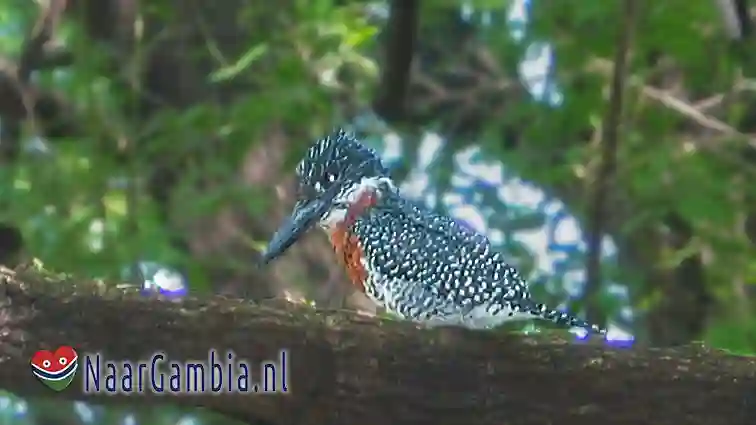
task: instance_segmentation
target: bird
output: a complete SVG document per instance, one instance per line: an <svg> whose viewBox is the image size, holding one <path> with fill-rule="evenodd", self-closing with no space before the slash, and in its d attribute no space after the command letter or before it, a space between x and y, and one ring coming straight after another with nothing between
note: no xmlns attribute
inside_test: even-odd
<svg viewBox="0 0 756 425"><path fill-rule="evenodd" d="M471 329L491 329L512 321L539 319L572 328L581 328L592 334L606 334L605 330L568 313L555 310L533 300L527 283L513 266L506 262L503 254L495 250L487 237L450 218L403 197L377 152L360 142L355 135L338 127L329 134L315 141L295 169L298 184L297 199L291 214L275 232L260 258L261 264L268 264L282 255L311 228L318 227L326 232L338 260L345 269L350 282L379 307L399 318L430 327L441 326L456 326Z"/></svg>

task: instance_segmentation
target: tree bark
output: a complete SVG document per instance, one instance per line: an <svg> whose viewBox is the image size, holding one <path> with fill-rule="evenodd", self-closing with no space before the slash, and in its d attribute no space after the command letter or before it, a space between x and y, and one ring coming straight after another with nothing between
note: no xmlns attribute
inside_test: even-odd
<svg viewBox="0 0 756 425"><path fill-rule="evenodd" d="M600 340L580 342L553 332L530 336L497 332L476 332L454 328L422 330L413 325L396 321L381 321L338 311L318 311L306 306L253 302L224 298L165 300L94 282L71 281L27 268L0 272L3 279L0 308L0 387L24 397L56 394L37 382L30 372L30 358L37 349L71 345L78 351L80 380L86 355L96 353L111 361L147 359L156 352L164 352L172 362L207 359L209 349L230 350L253 365L278 357L281 349L287 349L287 394L274 395L204 394L169 396L147 393L140 395L84 395L79 380L61 393L64 397L103 403L174 403L187 406L200 406L249 423L351 425L359 423L405 425L541 425L545 424L690 425L746 425L756 414L756 359L729 355L697 345L663 349L614 347Z"/></svg>

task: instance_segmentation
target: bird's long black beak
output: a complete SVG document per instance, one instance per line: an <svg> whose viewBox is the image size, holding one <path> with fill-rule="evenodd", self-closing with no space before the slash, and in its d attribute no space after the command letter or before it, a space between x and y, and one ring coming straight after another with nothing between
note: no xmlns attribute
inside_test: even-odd
<svg viewBox="0 0 756 425"><path fill-rule="evenodd" d="M331 206L334 198L338 192L338 185L334 184L330 189L321 195L314 199L301 201L296 204L292 213L277 230L269 242L266 250L262 255L260 260L262 264L267 264L280 256L284 253L295 243L300 239L302 235L314 225L328 210Z"/></svg>

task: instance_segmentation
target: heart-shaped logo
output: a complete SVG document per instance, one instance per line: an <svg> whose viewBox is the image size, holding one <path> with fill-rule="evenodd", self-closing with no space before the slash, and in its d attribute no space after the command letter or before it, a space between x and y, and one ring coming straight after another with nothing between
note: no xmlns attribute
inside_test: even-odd
<svg viewBox="0 0 756 425"><path fill-rule="evenodd" d="M61 391L68 387L74 379L78 366L78 356L75 350L69 346L61 346L53 352L46 350L41 350L35 353L31 359L32 374L48 387L56 391Z"/></svg>

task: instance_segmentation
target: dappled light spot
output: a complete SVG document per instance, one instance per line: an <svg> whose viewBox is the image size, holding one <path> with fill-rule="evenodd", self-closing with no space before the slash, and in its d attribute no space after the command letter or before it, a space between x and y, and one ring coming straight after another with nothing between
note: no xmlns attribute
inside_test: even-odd
<svg viewBox="0 0 756 425"><path fill-rule="evenodd" d="M610 327L606 334L602 337L610 346L615 347L630 348L633 344L634 340L633 336L618 329ZM583 341L589 339L590 335L585 329L579 328L572 328L570 331L578 341Z"/></svg>
<svg viewBox="0 0 756 425"><path fill-rule="evenodd" d="M128 267L123 272L124 279L134 282L140 285L143 295L149 295L159 294L163 296L174 297L181 297L188 294L188 283L183 275L177 271L158 263L144 261L146 262L140 262L134 267Z"/></svg>
<svg viewBox="0 0 756 425"><path fill-rule="evenodd" d="M461 219L455 218L454 220L457 224L466 229L470 231L474 232L476 231L475 227L471 225L468 221Z"/></svg>
<svg viewBox="0 0 756 425"><path fill-rule="evenodd" d="M285 300L293 304L305 304L310 305L314 307L315 305L313 301L308 301L301 293L288 290L283 290L282 295Z"/></svg>
<svg viewBox="0 0 756 425"><path fill-rule="evenodd" d="M95 417L94 412L90 406L86 403L78 401L75 401L73 404L74 410L81 420L82 422L87 423L91 423Z"/></svg>

